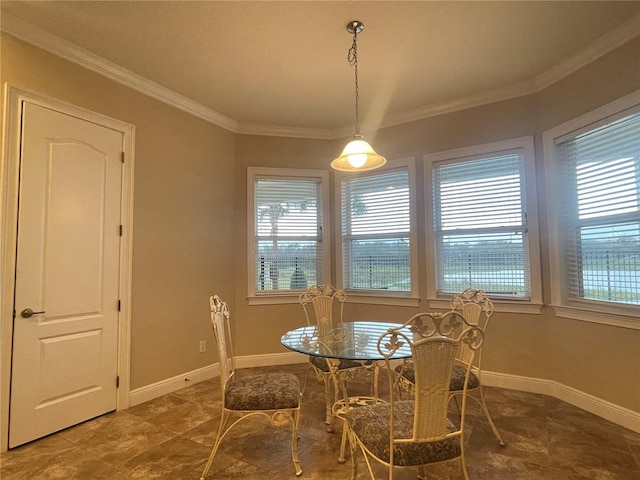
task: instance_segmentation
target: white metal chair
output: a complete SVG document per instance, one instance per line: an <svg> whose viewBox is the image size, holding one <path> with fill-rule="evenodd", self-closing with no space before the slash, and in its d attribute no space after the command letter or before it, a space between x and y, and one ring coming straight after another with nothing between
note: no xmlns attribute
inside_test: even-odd
<svg viewBox="0 0 640 480"><path fill-rule="evenodd" d="M467 323L478 326L486 336L489 322L494 312L493 303L482 290L467 289L459 295L455 295L451 300L452 310L460 312ZM470 363L471 367L468 390L469 395L481 408L494 434L500 445L504 447L504 443L490 415L486 404L482 387L481 376L482 372L481 367L482 349L475 356L475 361L470 360L470 353L464 345L458 359L459 365L458 370ZM450 389L451 393L460 396L462 392L459 371L454 377Z"/></svg>
<svg viewBox="0 0 640 480"><path fill-rule="evenodd" d="M219 428L211 453L200 479L204 480L211 466L217 451L222 441L232 428L242 421L256 415L261 415L269 419L272 425L280 426L290 423L292 427L291 450L296 476L302 475L297 449L299 413L301 397L299 381L295 375L290 373L270 373L237 377L229 324L229 311L227 303L222 301L218 296L210 296L211 321L218 348L220 376L222 391L222 409ZM232 415L236 415L240 417L228 424Z"/></svg>
<svg viewBox="0 0 640 480"><path fill-rule="evenodd" d="M471 365L471 371L467 391L472 399L477 402L487 419L488 423L500 445L504 447L504 443L489 413L485 400L482 388L481 373L481 361L482 351L474 352L474 361L470 364L469 358L471 353L467 347L463 346L460 351L457 360L457 364L454 368L450 388L450 392L455 396L462 395L462 386L467 365ZM452 311L461 314L467 324L478 326L486 336L487 327L494 311L493 303L482 290L467 289L460 294L453 296L450 303ZM414 380L413 366L410 361L395 370L400 374L399 383L405 390L412 391Z"/></svg>
<svg viewBox="0 0 640 480"><path fill-rule="evenodd" d="M390 329L378 339L378 350L384 355L390 395L389 403L374 402L368 405L345 409L343 416L351 448L352 462L352 480L357 478L357 461L355 454L358 448L362 452L371 478L375 480L371 459L388 467L388 479L392 480L395 467L418 467L419 478L425 478L425 465L459 460L465 480L469 478L464 457L464 431L466 404L466 394L462 398L460 425L455 425L448 417L449 402L452 398L449 392L449 386L458 354L463 345L471 351L471 359L483 342L483 333L479 327L465 325L454 312L444 314L417 314L401 327ZM395 385L397 376L390 359L399 347L407 344L411 346L415 379L413 400L404 400L397 398ZM463 382L463 395L466 391L471 370L468 365Z"/></svg>
<svg viewBox="0 0 640 480"><path fill-rule="evenodd" d="M335 328L334 317L334 309L336 313L336 322L343 322L343 311L346 294L329 284L311 286L299 296L299 302L303 308L308 325L315 325L318 330L318 334L320 338L331 335ZM305 391L309 373L313 370L317 379L324 383L325 403L325 422L328 426L328 431L332 431L332 422L334 417L332 409L333 404L338 400L339 392L334 383L335 379L332 375L328 359L316 357L309 357L309 370L302 391ZM367 368L361 362L342 360L336 365L340 375L354 375L358 369Z"/></svg>

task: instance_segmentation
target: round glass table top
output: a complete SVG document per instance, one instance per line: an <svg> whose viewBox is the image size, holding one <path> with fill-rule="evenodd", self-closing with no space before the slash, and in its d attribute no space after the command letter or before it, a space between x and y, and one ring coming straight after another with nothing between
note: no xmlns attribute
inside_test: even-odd
<svg viewBox="0 0 640 480"><path fill-rule="evenodd" d="M306 326L295 329L284 334L281 338L281 342L288 349L307 355L345 360L359 360L366 361L383 360L384 356L378 351L377 344L379 337L391 328L397 328L403 325L398 323L363 321L337 323L333 329L322 330L321 326ZM393 359L411 358L411 348L406 344L395 352Z"/></svg>

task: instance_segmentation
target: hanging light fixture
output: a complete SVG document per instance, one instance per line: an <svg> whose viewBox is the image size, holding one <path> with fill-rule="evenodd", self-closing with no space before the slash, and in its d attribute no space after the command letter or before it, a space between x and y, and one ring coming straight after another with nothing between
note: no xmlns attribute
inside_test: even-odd
<svg viewBox="0 0 640 480"><path fill-rule="evenodd" d="M359 97L358 74L357 47L357 34L363 31L364 27L363 23L359 21L352 21L347 24L347 31L353 35L353 43L348 52L347 58L350 65L354 67L355 75L355 131L352 141L348 143L339 157L332 161L331 166L335 170L355 172L371 170L382 166L386 163L386 159L382 156L377 154L369 144L364 139L360 132L359 117Z"/></svg>

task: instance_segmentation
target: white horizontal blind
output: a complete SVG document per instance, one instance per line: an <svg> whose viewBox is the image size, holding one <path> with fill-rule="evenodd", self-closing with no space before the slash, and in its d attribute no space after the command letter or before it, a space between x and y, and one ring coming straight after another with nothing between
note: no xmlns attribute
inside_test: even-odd
<svg viewBox="0 0 640 480"><path fill-rule="evenodd" d="M565 264L568 298L585 299L640 305L640 114L635 114L609 123L558 144L558 157L567 179L563 212Z"/></svg>
<svg viewBox="0 0 640 480"><path fill-rule="evenodd" d="M493 295L530 299L529 247L524 196L524 157L522 149L496 153L476 158L453 161L433 165L434 228L437 288L438 293L452 294L468 288L482 289Z"/></svg>
<svg viewBox="0 0 640 480"><path fill-rule="evenodd" d="M410 230L411 232L410 209L409 174L406 169L401 169L351 178L343 178L341 185L342 248L343 276L344 288L353 289L398 291L411 292Z"/></svg>
<svg viewBox="0 0 640 480"><path fill-rule="evenodd" d="M256 293L306 289L308 285L322 283L324 279L322 251L322 191L320 179L256 178L254 185L255 278L254 279Z"/></svg>

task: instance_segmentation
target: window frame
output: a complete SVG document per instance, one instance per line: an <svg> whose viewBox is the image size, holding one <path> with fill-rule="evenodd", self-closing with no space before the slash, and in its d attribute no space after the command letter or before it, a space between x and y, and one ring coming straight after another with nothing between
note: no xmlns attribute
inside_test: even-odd
<svg viewBox="0 0 640 480"><path fill-rule="evenodd" d="M362 303L378 305L410 306L417 307L420 300L419 289L417 232L418 228L416 206L416 182L415 157L407 157L388 161L386 165L374 171L358 173L335 172L335 223L337 232L335 249L336 255L336 284L347 293L347 303ZM346 288L344 284L343 263L343 256L342 193L342 185L344 180L350 178L380 175L380 174L406 170L408 175L410 217L409 246L410 257L409 261L410 269L411 288L410 292L398 291L372 290Z"/></svg>
<svg viewBox="0 0 640 480"><path fill-rule="evenodd" d="M509 298L501 297L493 300L497 311L540 314L543 306L540 260L540 248L534 145L533 135L424 155L424 168L425 216L427 269L427 302L431 308L449 308L450 295L437 293L436 249L435 250L436 238L434 223L433 178L435 165L444 162L461 162L471 160L475 157L481 157L516 150L522 150L523 160L522 196L527 217L527 231L529 246L529 269L531 293L529 298Z"/></svg>
<svg viewBox="0 0 640 480"><path fill-rule="evenodd" d="M562 236L560 208L549 208L547 214L549 241L549 253L551 296L551 306L557 316L567 318L640 330L640 323L637 319L640 315L640 306L617 304L590 299L570 299L567 293L562 254ZM640 111L640 89L608 104L593 110L548 130L543 133L543 142L545 157L545 176L549 205L561 205L563 188L562 183L561 167L556 145L560 139L567 139L592 130L602 125L631 113Z"/></svg>
<svg viewBox="0 0 640 480"><path fill-rule="evenodd" d="M247 297L250 305L297 303L300 291L290 291L277 292L273 291L263 292L256 289L255 280L256 259L255 254L255 182L257 178L271 178L275 180L310 180L319 181L321 187L322 201L322 254L322 266L325 278L319 279L319 283L329 283L331 278L331 240L329 192L329 173L324 170L256 167L247 167Z"/></svg>

